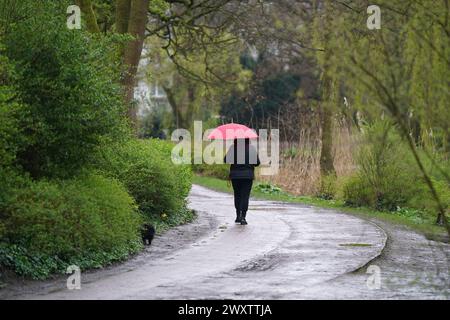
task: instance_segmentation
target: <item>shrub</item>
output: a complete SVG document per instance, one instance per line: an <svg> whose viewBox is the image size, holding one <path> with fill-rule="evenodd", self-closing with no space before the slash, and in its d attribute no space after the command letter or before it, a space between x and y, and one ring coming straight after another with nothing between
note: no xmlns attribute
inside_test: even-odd
<svg viewBox="0 0 450 320"><path fill-rule="evenodd" d="M14 164L16 156L19 151L24 145L25 140L24 139L21 131L19 119L23 119L25 110L23 106L17 100L17 93L15 89L11 84L13 81L14 75L12 70L13 66L3 54L2 45L0 41L0 168Z"/></svg>
<svg viewBox="0 0 450 320"><path fill-rule="evenodd" d="M23 145L24 141L20 133L21 129L17 120L20 116L22 105L15 103L10 103L6 104L4 99L2 99L2 95L0 90L0 168L13 165L15 161L17 154Z"/></svg>
<svg viewBox="0 0 450 320"><path fill-rule="evenodd" d="M414 160L410 151L405 144L395 133L392 126L387 122L380 121L365 129L364 143L359 153L358 159L359 169L357 173L344 179L340 192L345 203L350 206L368 206L380 210L388 210L407 217L417 222L434 220L438 210L436 202ZM417 148L426 169L430 176L444 208L450 208L450 189L441 172L435 169L436 162L444 169L449 164L443 159L436 159L432 161L424 155L422 148Z"/></svg>
<svg viewBox="0 0 450 320"><path fill-rule="evenodd" d="M337 178L335 174L331 174L326 176L321 177L320 186L320 187L319 191L317 195L318 197L326 200L330 200L334 198L337 192L337 185L336 187L337 182Z"/></svg>
<svg viewBox="0 0 450 320"><path fill-rule="evenodd" d="M63 270L66 265L75 264L85 268L98 267L115 260L124 258L140 249L139 231L142 219L137 211L133 200L119 182L112 179L107 179L97 174L84 174L76 179L61 181L34 181L22 179L23 185L9 190L9 196L0 209L3 213L4 229L0 249L2 253L0 263L15 270L19 274L42 278L53 272Z"/></svg>
<svg viewBox="0 0 450 320"><path fill-rule="evenodd" d="M429 188L421 178L418 182L420 182L418 192L414 194L412 198L408 201L408 206L422 210L428 212L436 214L438 211L436 200L433 197ZM444 208L450 208L450 188L447 182L439 180L432 178L432 182L435 189L440 199L441 203Z"/></svg>
<svg viewBox="0 0 450 320"><path fill-rule="evenodd" d="M14 190L19 189L25 188L29 183L29 179L25 176L20 175L16 171L11 168L0 168L0 225L0 242L5 235L6 229L5 221L6 219L6 211L4 210L10 203L14 202Z"/></svg>
<svg viewBox="0 0 450 320"><path fill-rule="evenodd" d="M99 151L99 155L94 166L104 173L120 180L135 199L140 211L151 221L160 221L163 215L168 221L184 211L185 199L190 191L192 180L192 175L189 165L174 165L171 160L171 153L172 145L167 142L156 140L130 140L123 144L116 144Z"/></svg>
<svg viewBox="0 0 450 320"><path fill-rule="evenodd" d="M375 193L373 189L368 182L361 178L359 174L358 174L345 178L345 182L343 182L342 191L342 196L344 200L346 205L350 206L359 207L364 206L375 207L376 201Z"/></svg>
<svg viewBox="0 0 450 320"><path fill-rule="evenodd" d="M359 170L356 176L351 179L343 186L344 190L344 200L347 204L362 206L362 205L369 206L382 210L395 210L399 207L407 205L409 201L418 190L418 181L420 181L420 174L409 151L402 140L394 131L394 127L389 122L383 121L379 121L365 128L364 141L357 158L359 166Z"/></svg>
<svg viewBox="0 0 450 320"><path fill-rule="evenodd" d="M25 15L10 27L4 38L6 56L14 63L16 75L14 85L27 113L27 121L20 124L27 139L27 146L18 156L18 161L34 178L47 177L70 177L75 175L89 160L93 151L103 136L120 136L124 127L125 111L118 79L119 74L116 69L112 43L115 39L108 37L95 37L81 30L72 31L66 27L64 2L42 0L33 14Z"/></svg>
<svg viewBox="0 0 450 320"><path fill-rule="evenodd" d="M168 164L175 176L177 181L176 185L176 189L179 196L183 199L187 197L191 189L192 183L192 171L190 165L177 165L173 164L172 160L172 150L175 145L170 142L166 141L157 139L152 139L148 140L143 140L142 143L147 146L147 153L157 149L164 162Z"/></svg>

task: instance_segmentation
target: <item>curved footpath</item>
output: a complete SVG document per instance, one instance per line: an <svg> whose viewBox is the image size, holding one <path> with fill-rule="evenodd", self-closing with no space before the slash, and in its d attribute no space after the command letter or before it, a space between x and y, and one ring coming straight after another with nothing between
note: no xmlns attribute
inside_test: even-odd
<svg viewBox="0 0 450 320"><path fill-rule="evenodd" d="M232 196L194 185L189 198L190 207L198 212L199 218L193 223L175 228L156 238L151 247L141 254L122 264L105 269L82 274L82 290L69 291L65 287L66 279L62 277L47 282L17 282L0 291L0 298L7 299L251 299L336 299L428 298L447 299L449 294L449 245L426 240L423 236L407 230L377 222L369 221L335 211L306 206L267 201L251 200L247 226L235 225ZM365 272L369 266L378 270L381 287L376 287L376 281L368 281L372 275Z"/></svg>

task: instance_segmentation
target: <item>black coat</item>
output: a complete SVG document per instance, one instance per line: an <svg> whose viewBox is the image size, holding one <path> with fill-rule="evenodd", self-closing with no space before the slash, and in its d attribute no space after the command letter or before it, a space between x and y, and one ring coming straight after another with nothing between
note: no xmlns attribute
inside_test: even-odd
<svg viewBox="0 0 450 320"><path fill-rule="evenodd" d="M236 143L231 146L226 155L224 159L224 163L231 164L230 169L230 173L229 175L230 179L254 179L254 168L260 165L259 157L255 148L248 143L245 144L245 148L242 148L242 151L246 150L245 151L245 159L242 153L243 152L238 152L238 146Z"/></svg>

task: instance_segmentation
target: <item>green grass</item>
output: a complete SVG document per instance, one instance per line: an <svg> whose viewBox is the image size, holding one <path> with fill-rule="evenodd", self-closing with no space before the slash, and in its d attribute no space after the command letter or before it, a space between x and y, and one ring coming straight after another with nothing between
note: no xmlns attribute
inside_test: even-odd
<svg viewBox="0 0 450 320"><path fill-rule="evenodd" d="M397 212L389 212L379 211L369 208L362 207L356 208L345 206L343 201L337 200L326 200L319 198L307 196L296 196L285 192L277 193L265 193L253 187L251 196L256 199L279 201L309 205L325 208L337 209L341 212L358 216L369 219L375 218L385 222L406 226L416 231L424 234L430 237L446 237L447 234L445 228L435 224L435 217L429 216L422 216L418 213L412 213L407 211ZM232 188L226 181L211 177L201 176L194 176L193 183L218 191L232 193Z"/></svg>

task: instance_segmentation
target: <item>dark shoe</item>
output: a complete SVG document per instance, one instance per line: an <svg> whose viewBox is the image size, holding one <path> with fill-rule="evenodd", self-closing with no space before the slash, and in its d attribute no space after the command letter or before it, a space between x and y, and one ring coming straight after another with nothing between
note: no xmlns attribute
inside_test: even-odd
<svg viewBox="0 0 450 320"><path fill-rule="evenodd" d="M241 215L242 214L238 213L237 212L236 217L235 223L241 223Z"/></svg>
<svg viewBox="0 0 450 320"><path fill-rule="evenodd" d="M248 224L246 220L246 212L243 212L241 216L241 222L240 220L241 225L246 225Z"/></svg>

